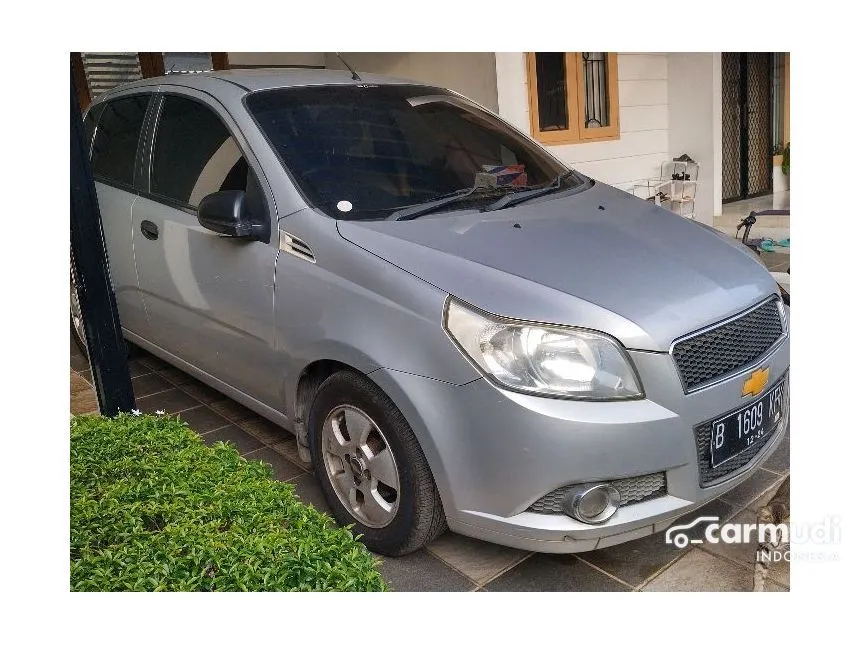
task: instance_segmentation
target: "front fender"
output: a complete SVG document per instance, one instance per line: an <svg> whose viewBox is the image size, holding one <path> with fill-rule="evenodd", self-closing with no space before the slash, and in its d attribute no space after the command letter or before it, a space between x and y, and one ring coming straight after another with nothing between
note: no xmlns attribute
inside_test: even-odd
<svg viewBox="0 0 860 645"><path fill-rule="evenodd" d="M294 415L294 397L301 374L308 365L322 359L338 361L364 373L386 368L455 384L467 383L479 375L460 354L442 329L442 313L447 293L344 239L337 232L334 221L311 211L303 211L281 220L278 227L303 241L312 251L315 261L311 262L282 250L277 258L274 301L274 342L284 367L281 376L288 414Z"/></svg>

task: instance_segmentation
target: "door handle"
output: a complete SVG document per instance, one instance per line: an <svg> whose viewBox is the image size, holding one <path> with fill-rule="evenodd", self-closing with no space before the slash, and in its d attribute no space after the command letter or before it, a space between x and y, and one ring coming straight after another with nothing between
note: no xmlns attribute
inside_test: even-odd
<svg viewBox="0 0 860 645"><path fill-rule="evenodd" d="M142 233L147 239L154 240L158 238L159 233L157 225L153 222L149 220L143 220L140 227Z"/></svg>

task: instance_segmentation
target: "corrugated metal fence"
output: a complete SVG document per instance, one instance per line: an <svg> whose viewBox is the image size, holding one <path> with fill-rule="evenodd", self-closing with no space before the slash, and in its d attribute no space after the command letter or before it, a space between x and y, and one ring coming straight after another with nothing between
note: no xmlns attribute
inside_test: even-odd
<svg viewBox="0 0 860 645"><path fill-rule="evenodd" d="M82 52L81 56L88 85L93 100L102 93L118 85L143 78L137 53L90 53Z"/></svg>

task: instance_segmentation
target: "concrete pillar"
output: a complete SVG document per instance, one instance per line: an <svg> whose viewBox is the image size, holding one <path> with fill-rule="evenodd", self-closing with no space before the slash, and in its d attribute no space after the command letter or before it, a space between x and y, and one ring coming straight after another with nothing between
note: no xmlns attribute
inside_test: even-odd
<svg viewBox="0 0 860 645"><path fill-rule="evenodd" d="M715 215L720 215L722 208L722 98L721 53L669 53L668 58L669 150L669 159L686 153L700 164L699 181L696 197L696 216L698 220L710 225Z"/></svg>

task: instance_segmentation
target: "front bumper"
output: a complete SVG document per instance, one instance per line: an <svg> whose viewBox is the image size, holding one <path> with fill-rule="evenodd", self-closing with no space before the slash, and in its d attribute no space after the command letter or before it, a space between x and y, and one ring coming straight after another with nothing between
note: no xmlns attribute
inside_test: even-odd
<svg viewBox="0 0 860 645"><path fill-rule="evenodd" d="M737 376L685 396L674 363L667 354L630 351L646 390L646 399L636 401L588 402L536 397L498 389L482 378L460 386L382 368L370 374L404 413L421 444L433 472L451 530L458 533L522 549L559 553L584 551L609 546L664 530L675 520L742 483L774 451L784 437L788 424L788 414L754 458L714 486L701 486L694 427L748 402L741 399L742 383L754 368L767 366L775 379L789 368L789 345L787 337L763 359ZM571 483L620 479L661 472L666 474L667 495L624 506L603 525L587 525L563 514L547 515L527 511L531 504L549 492Z"/></svg>

